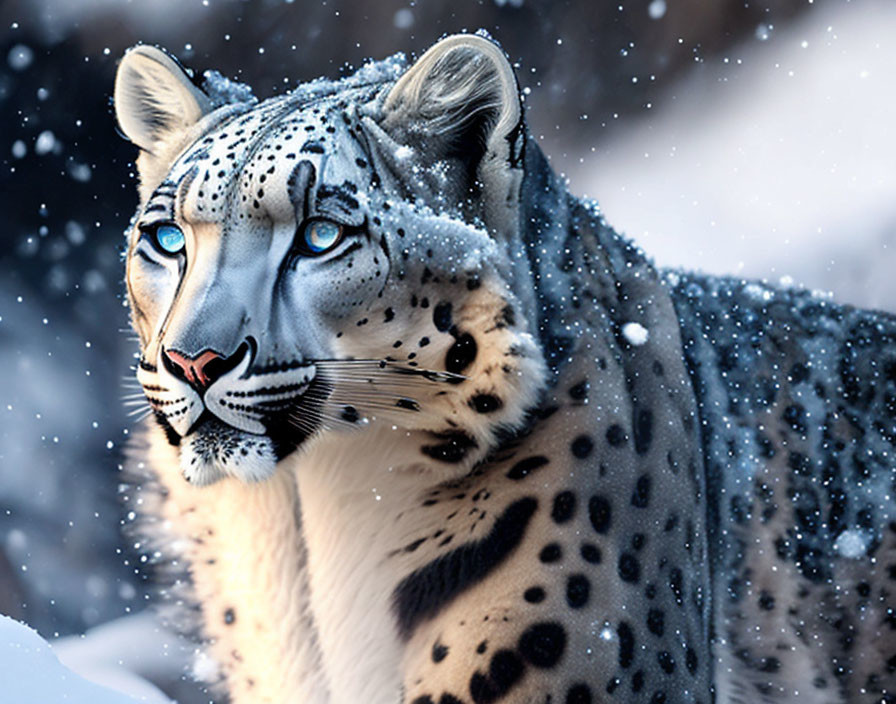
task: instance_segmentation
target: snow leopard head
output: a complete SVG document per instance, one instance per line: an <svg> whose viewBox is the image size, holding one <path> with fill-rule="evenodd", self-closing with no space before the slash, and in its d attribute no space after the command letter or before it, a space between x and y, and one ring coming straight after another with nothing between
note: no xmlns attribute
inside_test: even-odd
<svg viewBox="0 0 896 704"><path fill-rule="evenodd" d="M278 461L321 433L386 424L420 435L420 459L452 473L466 471L506 429L518 426L543 385L544 361L532 333L533 305L526 260L517 256L524 125L514 73L500 49L485 37L458 34L440 41L409 68L401 57L369 64L347 79L310 81L283 95L258 103L249 91L210 73L202 85L164 51L144 45L133 48L121 60L115 84L115 110L122 132L137 146L140 204L129 232L126 280L132 318L142 349L136 373L157 420L180 450L182 472L189 481L203 485L228 475L251 481L270 476Z"/></svg>

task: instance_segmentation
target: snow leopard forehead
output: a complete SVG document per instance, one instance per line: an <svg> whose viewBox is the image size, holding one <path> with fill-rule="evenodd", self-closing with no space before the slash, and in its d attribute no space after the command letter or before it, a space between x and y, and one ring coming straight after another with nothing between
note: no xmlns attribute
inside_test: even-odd
<svg viewBox="0 0 896 704"><path fill-rule="evenodd" d="M300 220L311 215L311 205L303 196L314 194L320 201L321 213L356 220L359 207L358 195L377 185L360 127L357 106L373 99L378 89L367 88L324 97L305 103L293 97L268 101L215 127L189 147L172 166L167 176L151 194L143 210L152 219L171 219L180 214L195 223L223 223L229 216L241 220L262 219L283 220L295 215Z"/></svg>

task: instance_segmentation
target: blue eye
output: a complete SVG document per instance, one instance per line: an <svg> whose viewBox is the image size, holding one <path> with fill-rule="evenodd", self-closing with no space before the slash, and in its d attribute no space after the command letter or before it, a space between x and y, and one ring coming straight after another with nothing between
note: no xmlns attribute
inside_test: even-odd
<svg viewBox="0 0 896 704"><path fill-rule="evenodd" d="M321 254L333 248L341 241L344 231L342 226L334 222L326 220L314 220L305 224L300 235L300 247L306 255L314 255Z"/></svg>
<svg viewBox="0 0 896 704"><path fill-rule="evenodd" d="M157 227L154 234L157 244L162 251L173 255L182 252L185 246L185 236L182 230L175 225L169 224L162 224Z"/></svg>

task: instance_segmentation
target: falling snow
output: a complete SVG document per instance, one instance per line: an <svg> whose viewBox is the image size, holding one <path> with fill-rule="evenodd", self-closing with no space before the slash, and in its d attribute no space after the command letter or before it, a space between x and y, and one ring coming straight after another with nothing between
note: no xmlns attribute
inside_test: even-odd
<svg viewBox="0 0 896 704"><path fill-rule="evenodd" d="M639 323L635 322L627 322L622 327L622 334L631 345L638 346L644 345L649 340L649 331Z"/></svg>
<svg viewBox="0 0 896 704"><path fill-rule="evenodd" d="M141 659L175 682L184 671L203 681L215 678L217 665L201 651L168 658L182 644L147 621L133 625L148 599L146 585L135 571L135 550L118 539L120 525L134 518L116 505L121 456L133 428L120 406L134 348L123 303L122 234L129 221L135 184L132 147L116 137L107 102L115 62L132 38L165 42L198 69L219 61L225 69L200 74L214 105L256 101L250 82L262 97L294 87L316 75L335 76L346 61L358 67L357 82L397 77L407 62L403 53L383 64L367 64L375 32L388 51L418 52L452 26L434 22L428 7L412 1L370 27L325 3L266 3L265 12L303 12L301 22L284 13L273 24L213 20L224 2L160 2L161 9L109 0L88 13L60 0L47 0L43 16L26 8L7 22L0 63L0 104L5 121L0 151L4 174L6 258L0 273L0 440L0 607L33 624L46 639L87 632L87 638L53 641L67 665L82 673L122 664L126 642L142 646L118 672L120 685L160 703L168 699L134 674ZM648 39L681 26L680 8L666 0L619 6L620 28L594 42L588 20L570 13L570 25L513 36L514 22L562 19L522 0L495 0L479 15L463 15L456 26L479 27L497 17L495 33L515 60L532 128L557 170L570 176L573 192L594 191L613 221L665 264L684 265L757 278L832 288L860 305L894 309L894 153L888 83L893 52L875 31L893 25L893 11L808 10L792 19L754 14L714 55L690 37L668 37L668 44L650 45ZM23 701L133 702L73 676L36 632L0 615L0 670L17 673L2 696ZM837 534L832 546L841 557L857 560L873 554L879 535L852 526ZM757 280L741 289L756 304L782 304L775 287ZM639 321L623 323L622 336L635 348L659 343ZM734 468L742 480L754 477L761 458L750 455ZM594 633L599 641L618 641L614 626L600 622ZM209 700L186 683L178 698L184 704ZM483 257L483 251L457 253L459 268ZM768 158L782 154L788 168L769 172ZM403 145L394 152L398 161L410 163L415 152ZM96 29L120 26L122 36L97 36ZM746 445L754 439L732 431L732 441ZM655 67L668 63L676 69L667 75ZM694 286L693 296L713 295Z"/></svg>
<svg viewBox="0 0 896 704"><path fill-rule="evenodd" d="M835 539L834 548L841 556L848 558L857 558L865 555L871 537L865 532L857 530L845 530Z"/></svg>

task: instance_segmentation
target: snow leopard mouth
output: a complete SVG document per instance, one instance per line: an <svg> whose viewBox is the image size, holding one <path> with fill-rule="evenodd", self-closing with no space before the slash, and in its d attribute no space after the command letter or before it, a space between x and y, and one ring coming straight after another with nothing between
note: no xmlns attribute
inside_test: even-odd
<svg viewBox="0 0 896 704"><path fill-rule="evenodd" d="M252 395L251 407L229 410L242 413L241 420L250 419L253 424L228 422L228 416L208 410L207 397L202 400L205 406L181 436L163 411L156 410L156 417L172 445L180 447L182 475L192 483L203 486L230 475L245 481L257 481L272 475L276 464L303 446L313 437L332 430L361 428L376 422L402 427L436 428L444 422L430 402L448 386L453 386L465 380L460 374L415 368L384 360L325 360L313 362L313 378L303 383L288 396L269 403ZM241 398L224 394L214 398ZM270 388L260 387L261 392L270 394Z"/></svg>
<svg viewBox="0 0 896 704"><path fill-rule="evenodd" d="M462 375L412 367L381 360L317 360L305 367L311 380L292 385L299 388L262 388L257 391L234 391L230 388L213 395L214 386L203 396L204 409L182 435L172 425L164 413L156 412L156 416L173 445L193 436L209 436L222 433L269 439L279 460L290 454L312 436L324 430L358 428L378 419L400 424L411 415L419 419L427 415L427 398L439 387L458 384L465 379ZM255 394L268 394L260 401ZM251 424L244 419L250 414Z"/></svg>
<svg viewBox="0 0 896 704"><path fill-rule="evenodd" d="M320 412L316 410L318 394L314 394L306 399L301 396L274 412L265 413L256 417L263 427L263 432L251 432L227 422L206 408L181 437L162 414L157 413L156 417L167 435L169 442L179 448L181 472L187 481L198 486L205 486L230 476L245 482L261 481L271 476L277 464L300 448L321 426ZM299 428L293 420L297 413L305 420Z"/></svg>
<svg viewBox="0 0 896 704"><path fill-rule="evenodd" d="M216 399L202 399L206 406L190 427L182 434L177 432L163 413L156 411L155 416L172 445L179 446L184 441L194 437L206 447L212 447L216 439L224 439L224 444L231 445L236 438L244 438L244 444L250 445L265 438L270 442L270 447L278 461L292 453L321 427L321 402L328 392L312 388L321 386L320 382L312 381L301 394L285 402L277 402L276 410L264 411L264 401L258 402L254 408L256 421L260 428L247 428L228 421L222 414L213 412L208 406Z"/></svg>
<svg viewBox="0 0 896 704"><path fill-rule="evenodd" d="M225 422L206 409L185 436L178 438L178 445L185 441L191 442L194 450L204 451L209 460L225 461L231 453L238 453L243 456L261 448L273 453L275 461L281 461L305 443L311 434L296 430L287 417L266 419L266 433L253 433L243 430Z"/></svg>

